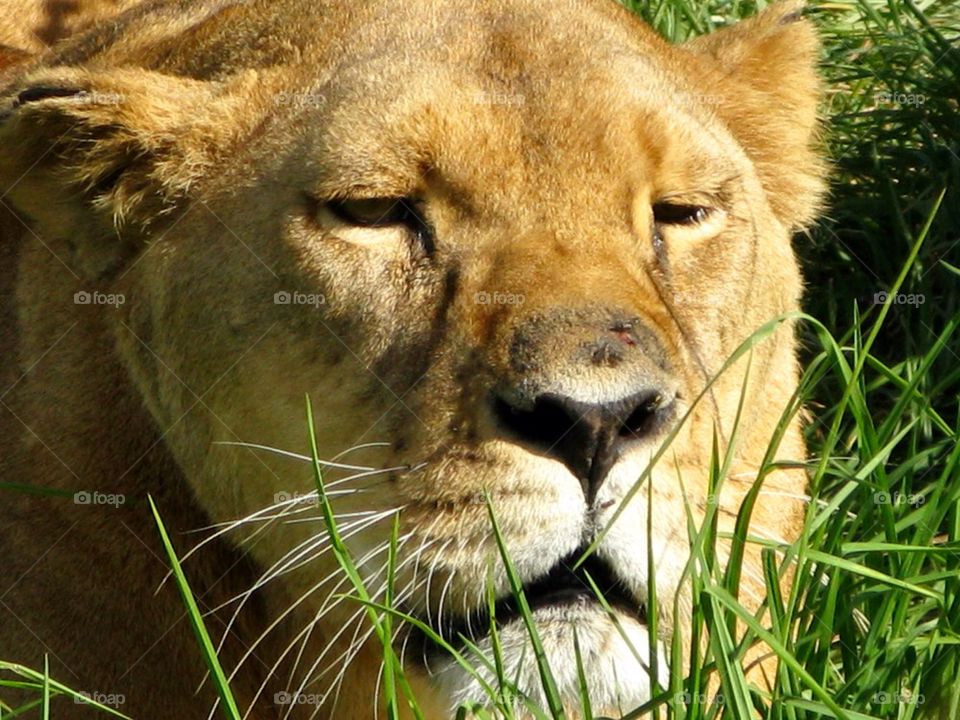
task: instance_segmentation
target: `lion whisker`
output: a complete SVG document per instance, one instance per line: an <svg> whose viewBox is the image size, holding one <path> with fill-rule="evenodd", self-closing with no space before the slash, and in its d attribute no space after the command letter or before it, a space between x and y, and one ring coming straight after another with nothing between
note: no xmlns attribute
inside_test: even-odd
<svg viewBox="0 0 960 720"><path fill-rule="evenodd" d="M315 670L322 662L326 652L321 655L305 673L305 677L310 679L301 684L300 691L309 685L318 682L335 667L342 662L343 667L334 680L332 685L324 695L319 705L323 705L329 696L331 691L336 691L335 700L339 697L339 689L346 671L353 659L367 641L373 631L372 627L359 642L357 638L360 627L355 632L347 649L339 656L330 662L327 668L311 678ZM401 605L414 595L428 581L427 577L419 583L415 582L416 573L405 585L404 589L397 593L394 600L394 605ZM415 552L409 556L396 568L398 572L413 562L415 567L419 566L420 557L427 549L438 541L434 539L427 541L422 541ZM386 580L372 597L378 597L385 592L387 585ZM440 553L452 541L448 539L441 548ZM401 632L399 627L396 632Z"/></svg>
<svg viewBox="0 0 960 720"><path fill-rule="evenodd" d="M279 508L277 504L261 509L242 518L199 528L189 531L194 534L207 530L216 529L214 533L205 538L183 555L180 561L185 561L204 546L234 529L250 523L263 521L268 522L275 520L290 514L295 514L308 511L309 507L296 508L295 506L299 500L295 501L286 501L282 503L283 507L278 514L262 516ZM249 537L254 538L262 528Z"/></svg>
<svg viewBox="0 0 960 720"><path fill-rule="evenodd" d="M368 510L364 511L347 512L335 515L338 528L344 527L341 524L341 520L346 520L356 518L368 517L375 515L382 514L382 511L376 510ZM325 519L321 516L313 516L311 517L294 519L285 521L284 524L289 525L311 523L325 523ZM405 506L399 506L396 510L402 510Z"/></svg>
<svg viewBox="0 0 960 720"><path fill-rule="evenodd" d="M294 636L281 653L272 666L252 699L249 707L244 717L249 713L280 665L298 642L304 637L304 642L301 646L301 650L317 622L338 603L341 598L328 607L326 603L321 608L310 623ZM228 678L232 679L249 657L252 652L276 626L291 614L295 609L309 598L314 592L327 583L340 572L338 568L313 585L280 614L260 635L241 659ZM388 548L389 544L380 544L360 558L358 565L365 563ZM336 595L339 588L350 579L345 576L334 586L327 599ZM330 640L331 645L339 636L342 630ZM296 671L295 665L290 676Z"/></svg>
<svg viewBox="0 0 960 720"><path fill-rule="evenodd" d="M441 558L441 553L436 553L427 572L426 601L426 613L428 623L432 623L432 612L430 600L433 579L436 575L436 566ZM450 544L456 541L453 537L442 547L445 554Z"/></svg>
<svg viewBox="0 0 960 720"><path fill-rule="evenodd" d="M290 572L287 568L275 572L269 577L264 577L285 560L283 559L308 545L305 552L310 552L313 548L309 545L317 539L311 538L306 541L297 545L260 577L253 587L210 611L209 614L240 600L227 624L226 630L223 637L218 645L218 652L222 649L223 643L230 632L244 606L256 590L285 572ZM301 597L275 619L248 648L230 675L231 680L267 635L279 625L299 604L305 600L314 592L336 575L334 571L313 586ZM376 522L369 521L361 527L355 529L344 537L348 538ZM364 562L383 549L379 547L360 560ZM267 677L271 677L275 671L276 664ZM334 592L339 588L339 584L334 588ZM321 538L321 544L327 538ZM280 657L281 661L286 653Z"/></svg>
<svg viewBox="0 0 960 720"><path fill-rule="evenodd" d="M282 500L239 519L211 525L205 529L219 528L215 532L190 549L180 560L185 561L210 542L242 526L256 522L267 523L253 532L250 536L239 541L236 545L242 545L251 541L267 528L275 520L309 511L315 502L319 499L318 492L314 490L303 495ZM371 488L353 488L348 490L332 489L339 485L361 478L394 471L403 467L394 467L366 471L329 483L326 487L328 497L339 497L366 492ZM319 515L309 519L302 519L303 523L322 519ZM170 572L161 580L161 585L169 579ZM269 513L275 510L280 510L279 514L273 515ZM190 532L199 532L205 528L201 528ZM298 521L287 521L292 525ZM342 516L335 514L335 519ZM301 508L295 507L302 504Z"/></svg>
<svg viewBox="0 0 960 720"><path fill-rule="evenodd" d="M319 621L336 606L348 598L344 596L337 597L339 589L350 580L345 575L328 594L328 599L320 608L311 622L292 639L271 668L268 678L273 676L280 664L298 643L300 646L290 672L287 686L288 690L300 663L309 638ZM341 570L337 569L317 583L290 606L274 624L284 618L319 588L331 580ZM365 608L360 608L348 621L339 632L327 641L327 649L333 648L334 644L356 619L358 613L363 612ZM389 543L383 543L370 551L356 563L361 566L377 555L389 549ZM305 675L308 678L327 653L326 649L317 659ZM398 539L398 549L404 546L412 536L412 532ZM398 565L398 571L414 560L416 556L410 556ZM266 685L266 680L256 694L254 701L260 696ZM271 630L272 626L255 642L254 646L260 643L265 635ZM245 655L234 671L234 674L247 659ZM385 563L374 574L382 573L386 567ZM304 683L297 692L302 692ZM382 590L373 596L378 597Z"/></svg>
<svg viewBox="0 0 960 720"><path fill-rule="evenodd" d="M327 640L325 648L303 675L304 678L293 695L299 695L308 686L319 681L339 663L343 666L334 683L317 704L319 708L325 703L330 692L341 680L350 663L375 630L372 626L358 644L357 638L363 627L362 623L356 623L362 613L368 611L366 607L361 606L343 625L333 637ZM322 664L328 653L335 645L337 641L355 622L357 627L346 649L329 663L326 669L314 676L316 669ZM299 634L298 638L310 632L323 616L339 603L349 598L340 596L331 604L322 608L308 626ZM409 585L396 597L395 602L402 603L411 596L414 588ZM287 685L289 691L293 676L299 665L306 639L305 637ZM386 582L376 592L370 595L371 600L375 600L385 593ZM412 560L412 555L398 565L398 571ZM389 543L377 548L377 553L388 549ZM378 569L381 574L387 568L385 564ZM339 582L337 587L348 581L346 577ZM336 595L336 587L331 595ZM290 651L289 645L284 655Z"/></svg>
<svg viewBox="0 0 960 720"><path fill-rule="evenodd" d="M188 532L195 533L216 528L216 532L205 538L181 557L181 562L185 561L202 548L214 540L244 525L256 522L264 522L268 524L257 529L254 533L235 544L240 545L249 542L267 528L271 522L293 515L308 512L313 507L313 503L306 503L305 500L316 500L316 491L278 502L249 514L239 519L214 524ZM327 494L335 497L363 492L364 488L350 490L334 490ZM278 510L278 514L266 514Z"/></svg>
<svg viewBox="0 0 960 720"><path fill-rule="evenodd" d="M278 577L294 570L320 557L326 552L330 539L326 534L310 537L294 546L262 573L250 588L224 602L214 610L219 610L241 600L245 601L254 592ZM397 512L400 507L386 511L381 511L372 515L339 526L344 539L348 539ZM237 612L242 608L242 603Z"/></svg>
<svg viewBox="0 0 960 720"><path fill-rule="evenodd" d="M402 646L399 657L401 666L405 666L405 655L408 643L413 634L407 633ZM414 594L422 587L426 584L426 578L418 584L411 584L409 589L410 595Z"/></svg>
<svg viewBox="0 0 960 720"><path fill-rule="evenodd" d="M437 626L442 627L443 610L446 597L452 585L455 576L455 572L450 572L447 577L439 599L437 613ZM463 552L463 546L457 548L454 560L451 564L452 567L456 567ZM429 596L427 599L427 606L429 609Z"/></svg>
<svg viewBox="0 0 960 720"><path fill-rule="evenodd" d="M380 689L383 679L383 674L385 667L385 660L381 659L374 688L374 717L380 717L379 711L380 701ZM391 635L390 639L391 647L394 647L397 639L404 628L398 625ZM333 699L333 704L335 707L339 700L339 688ZM403 667L402 656L401 652L400 666ZM409 638L409 633L406 634Z"/></svg>
<svg viewBox="0 0 960 720"><path fill-rule="evenodd" d="M336 658L318 675L305 684L305 688L319 681L334 668L339 666L339 670L317 704L318 709L324 705L333 692L335 700L339 697L339 690L346 673L353 661L376 631L373 625L364 631L364 624L356 619L358 615L354 615L350 620L356 624L356 628L345 651Z"/></svg>
<svg viewBox="0 0 960 720"><path fill-rule="evenodd" d="M369 442L352 446L334 455L331 461L337 461L342 457L352 452L373 447L389 447L393 444L389 442Z"/></svg>
<svg viewBox="0 0 960 720"><path fill-rule="evenodd" d="M360 622L346 650L329 664L327 668L302 686L304 688L320 680L335 667L342 666L330 686L317 704L318 709L324 705L332 692L334 693L333 700L334 705L338 702L343 680L350 665L369 640L375 631L375 628L371 626L358 641L358 636L363 626ZM401 604L414 593L415 588L409 587L395 598L395 604ZM396 636L396 632L391 637L391 643ZM371 598L379 597L379 592ZM385 583L381 591L386 589ZM312 715L316 715L316 709ZM397 632L401 631L398 626Z"/></svg>
<svg viewBox="0 0 960 720"><path fill-rule="evenodd" d="M223 528L200 541L199 543L182 555L179 562L184 563L203 547L217 538L238 527L251 517L272 509L272 505L271 508L263 509L251 514L245 518L229 523L229 527ZM250 536L240 541L237 545L239 546L250 542L260 534L266 531L274 521L288 514L293 514L302 510L293 510L291 505L278 515L272 516L267 520L265 524L256 529ZM168 571L161 580L158 589L163 586L172 575L172 571Z"/></svg>
<svg viewBox="0 0 960 720"><path fill-rule="evenodd" d="M241 447L251 449L262 450L279 456L298 460L309 463L313 463L313 457L265 445L254 443L227 441L217 441L211 444L217 445ZM368 466L349 465L323 460L317 460L318 464L327 467L340 469L364 471L375 469Z"/></svg>

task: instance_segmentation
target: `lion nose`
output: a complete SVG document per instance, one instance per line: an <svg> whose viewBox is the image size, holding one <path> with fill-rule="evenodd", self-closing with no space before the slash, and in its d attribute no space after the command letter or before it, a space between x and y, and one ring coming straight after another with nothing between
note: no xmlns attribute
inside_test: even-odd
<svg viewBox="0 0 960 720"><path fill-rule="evenodd" d="M622 451L631 444L649 437L661 429L673 412L675 398L662 389L646 389L616 401L599 404L584 403L565 396L548 393L538 395L528 410L499 394L494 396L494 410L499 422L521 442L531 445L538 451L562 461L580 481L588 504L592 504L598 490Z"/></svg>

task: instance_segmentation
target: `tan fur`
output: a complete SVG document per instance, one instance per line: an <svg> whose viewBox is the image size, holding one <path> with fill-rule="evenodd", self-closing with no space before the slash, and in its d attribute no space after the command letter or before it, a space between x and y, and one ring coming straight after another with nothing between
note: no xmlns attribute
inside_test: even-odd
<svg viewBox="0 0 960 720"><path fill-rule="evenodd" d="M733 457L719 500L720 529L730 531L798 381L792 328L788 321L705 388L739 344L763 323L796 309L802 286L789 239L816 214L824 175L814 147L817 41L795 2L677 48L609 0L326 2L315 0L185 0L149 3L112 17L131 3L81 3L70 28L95 27L46 51L36 39L51 6L25 3L19 30L0 25L9 85L0 98L0 402L0 478L49 493L4 492L0 513L0 658L39 666L49 652L53 677L87 692L125 695L122 711L137 717L205 718L215 697L178 597L145 500L153 495L181 556L210 534L187 532L276 509L212 540L183 562L214 637L225 637L222 658L242 710L253 704L252 717L374 717L381 651L343 591L332 553L289 554L325 538L316 506L282 500L312 490L311 467L301 460L229 443L246 442L308 455L303 397L313 398L321 458L342 456L341 463L393 470L359 477L347 469L329 471L338 514L384 512L378 521L346 534L373 592L381 589L394 510L400 510L397 590L403 609L433 620L482 608L488 579L499 596L507 592L483 499L488 492L519 572L530 583L605 528L673 425L628 446L589 504L583 485L553 450L538 449L506 433L489 397L544 388L584 402L611 402L648 385L676 397L676 419L690 415L597 550L640 604L647 598L647 555L655 562L663 638L689 613L690 599L680 581L688 556L686 506L702 519L713 443ZM601 610L585 607L537 617L564 691L572 702L570 624L576 623L598 709L617 715L617 697L642 698L645 680L620 659L622 640ZM416 197L434 230L436 250L427 254L401 227L353 228L323 208L331 197ZM754 534L783 542L796 537L803 510L804 473L783 468L767 475L753 515ZM448 717L453 702L477 695L457 669L419 661L414 651L406 666L428 718ZM651 205L663 199L721 209L700 226L662 228L662 243L653 236ZM762 588L759 550L749 546L740 600L755 608ZM320 699L343 668L343 685L322 704L279 705L275 694L298 689ZM775 456L783 461L804 459L798 419L792 419ZM75 504L81 490L124 495L121 507ZM515 624L503 629L509 662L517 662L526 642ZM236 599L278 566L286 571L248 596L231 625ZM76 304L77 291L124 298L122 304ZM314 297L313 305L275 304L278 291ZM82 705L62 703L57 717L88 717ZM743 415L733 427L749 367Z"/></svg>
<svg viewBox="0 0 960 720"><path fill-rule="evenodd" d="M0 72L7 65L25 59L31 55L55 48L60 41L69 38L99 22L114 18L125 10L139 4L143 0L1 0L0 5Z"/></svg>

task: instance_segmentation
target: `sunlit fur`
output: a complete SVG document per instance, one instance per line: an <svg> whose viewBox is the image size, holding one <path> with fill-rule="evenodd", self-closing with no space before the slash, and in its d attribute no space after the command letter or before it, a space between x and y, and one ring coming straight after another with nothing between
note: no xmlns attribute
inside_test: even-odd
<svg viewBox="0 0 960 720"><path fill-rule="evenodd" d="M81 2L67 29L96 26L45 53L35 38L0 23L0 339L0 475L4 481L45 486L62 495L4 494L0 518L0 552L11 587L0 585L0 657L41 667L48 652L53 676L83 691L125 694L123 710L137 717L203 718L217 703L144 502L151 493L167 523L246 717L368 718L381 713L381 646L338 565L316 499L304 411L305 394L313 400L320 456L341 532L375 601L385 599L391 530L399 516L394 598L399 608L438 626L509 593L485 504L489 496L520 579L529 583L606 530L597 550L643 606L655 568L662 641L676 625L686 634L691 601L680 580L688 559L688 508L695 522L717 502L721 531L731 531L742 499L751 488L798 381L792 325L787 320L722 373L726 359L761 324L796 309L802 288L790 238L815 218L823 184L815 143L817 41L795 3L776 5L757 17L687 44L672 47L612 0L408 0L361 2L310 0L150 2L98 26L109 5ZM589 506L581 484L564 463L505 436L490 409L490 391L542 383L579 402L610 402L631 392L634 375L600 361L581 366L571 360L603 319L631 317L652 342L633 353L641 366L658 346L660 384L676 401L676 422L624 452ZM575 627L595 710L615 716L649 698L647 629L630 612L619 615L623 635L599 606L589 603L535 613L569 716L578 715ZM793 416L770 458L793 462L767 472L750 533L774 543L796 538L805 493L799 418ZM394 642L427 719L448 717L458 702L489 702L480 680L442 657L428 658L399 621ZM435 233L432 255L402 227L355 228L324 209L325 199L417 196ZM505 665L533 701L544 698L524 627L502 627ZM653 229L652 204L665 198L715 207L701 224ZM758 549L748 546L739 599L753 609L764 594ZM69 496L84 490L126 495L119 507L74 505ZM707 496L713 450L731 462L719 498ZM120 305L76 304L77 291L123 294ZM313 296L311 305L277 304L282 292ZM20 17L57 25L34 4ZM517 362L518 337L529 343L529 364ZM753 666L753 680L773 669L768 659ZM64 703L57 717L74 717L80 706ZM281 692L310 700L283 704Z"/></svg>

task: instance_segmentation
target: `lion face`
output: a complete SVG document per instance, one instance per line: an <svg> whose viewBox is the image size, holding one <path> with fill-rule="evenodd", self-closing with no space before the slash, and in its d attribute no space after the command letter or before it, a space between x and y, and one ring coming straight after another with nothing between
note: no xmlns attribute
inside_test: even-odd
<svg viewBox="0 0 960 720"><path fill-rule="evenodd" d="M575 628L595 707L614 714L650 699L649 654L646 619L651 566L655 571L662 639L685 620L682 576L689 556L687 519L717 502L722 526L730 529L797 381L792 333L787 323L729 368L726 360L761 324L796 309L801 284L789 237L814 214L821 171L809 147L816 101L811 30L782 7L687 46L671 47L627 14L603 2L544 5L517 1L482 10L453 3L334 9L257 55L223 45L225 35L274 22L241 7L206 18L183 52L138 70L109 68L128 52L157 58L170 38L149 38L151 50L114 48L93 74L58 68L39 70L30 83L75 88L79 94L21 95L6 133L78 121L98 143L69 145L77 182L91 200L68 223L87 227L72 258L87 279L125 294L110 323L122 363L204 508L217 522L249 518L236 532L259 528L251 553L289 599L290 612L313 631L293 683L326 691L345 677L348 695L367 705L375 692L378 647L355 604L337 599L345 587L316 510L295 496L312 490L312 468L292 454L308 454L303 395L311 396L331 500L371 594L383 598L392 527L398 517L395 603L456 644L461 633L489 652L487 602L493 596L508 675L533 699L542 698L537 670L492 533L488 501L500 526L564 697L576 702ZM488 700L479 682L416 632L402 630L396 642L420 689L441 708ZM771 540L792 540L800 504L762 496L754 513L754 533ZM716 444L735 459L720 497L707 496L710 458ZM619 630L585 583L586 571L601 585L619 619ZM19 198L23 210L45 223L41 186ZM765 483L788 493L803 487L795 473L772 472ZM800 460L803 452L795 424L781 443L781 454ZM747 572L744 602L756 605L760 574ZM63 215L46 221L51 236L66 236ZM100 229L117 217L126 221L117 238ZM573 563L599 538L595 554L576 572ZM118 103L98 102L95 95L113 92Z"/></svg>

